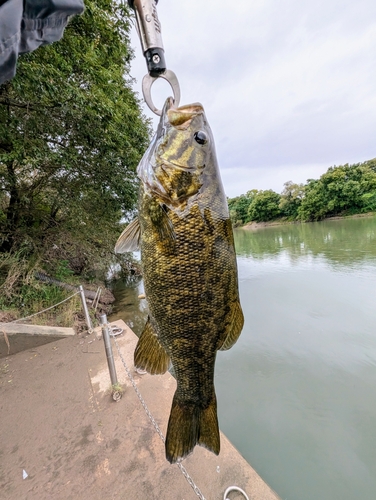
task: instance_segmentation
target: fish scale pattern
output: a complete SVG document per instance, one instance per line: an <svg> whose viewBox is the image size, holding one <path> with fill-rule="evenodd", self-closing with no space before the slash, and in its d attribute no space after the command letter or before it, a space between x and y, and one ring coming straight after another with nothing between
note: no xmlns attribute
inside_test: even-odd
<svg viewBox="0 0 376 500"><path fill-rule="evenodd" d="M215 354L223 342L230 327L232 312L239 302L235 255L231 225L229 220L215 219L211 210L207 208L202 215L198 205L193 205L189 213L183 219L171 212L169 216L172 222L176 239L173 247L158 239L158 233L148 217L141 221L142 240L141 244L144 280L151 321L160 341L173 363L178 382L178 393L186 399L198 401L204 406L212 395ZM146 194L142 197L144 205L139 213L147 213L151 198Z"/></svg>

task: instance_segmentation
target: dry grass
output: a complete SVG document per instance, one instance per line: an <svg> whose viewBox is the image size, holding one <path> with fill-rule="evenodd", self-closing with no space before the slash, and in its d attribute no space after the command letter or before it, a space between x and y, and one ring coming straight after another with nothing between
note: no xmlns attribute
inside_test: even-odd
<svg viewBox="0 0 376 500"><path fill-rule="evenodd" d="M52 326L71 327L75 322L75 317L83 310L79 296L76 296L66 302L46 312L47 313L38 314L29 320L30 324ZM33 303L33 308L36 312L44 310L46 307L50 307L50 305L46 305L46 302L40 301Z"/></svg>
<svg viewBox="0 0 376 500"><path fill-rule="evenodd" d="M39 269L36 263L32 264L24 259L21 254L0 255L0 323L9 322L38 313L27 322L32 324L50 326L73 327L77 333L87 330L80 297L76 295L69 300L41 314L39 312L57 304L70 296L73 292L37 280L34 276L34 271ZM108 312L108 307L101 305L96 312L89 305L89 310L92 320L92 325L96 327L98 323L99 313ZM86 284L86 288L96 290L97 286Z"/></svg>

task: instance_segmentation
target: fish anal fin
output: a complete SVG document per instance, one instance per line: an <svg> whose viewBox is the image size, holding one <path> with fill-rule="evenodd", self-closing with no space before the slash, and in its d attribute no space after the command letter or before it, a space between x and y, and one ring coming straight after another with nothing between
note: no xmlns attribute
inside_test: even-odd
<svg viewBox="0 0 376 500"><path fill-rule="evenodd" d="M156 374L164 374L168 369L170 361L169 357L160 343L158 337L153 328L149 318L138 341L134 354L134 364L135 368L144 370L153 375Z"/></svg>
<svg viewBox="0 0 376 500"><path fill-rule="evenodd" d="M141 232L140 230L140 226L138 217L132 221L125 229L119 237L115 246L115 253L123 253L136 251L139 249Z"/></svg>
<svg viewBox="0 0 376 500"><path fill-rule="evenodd" d="M231 348L235 344L239 337L243 327L244 323L244 318L240 303L241 302L237 301L232 305L231 313L231 317L230 321L229 326L226 331L226 335L225 336L222 344L219 349L222 350L227 350Z"/></svg>
<svg viewBox="0 0 376 500"><path fill-rule="evenodd" d="M218 424L216 398L213 392L213 397L209 406L203 409L195 404L182 402L175 395L173 401L169 420L165 445L166 455L167 460L171 463L175 463L183 459L191 453L196 445L200 445L218 455L220 450L220 437Z"/></svg>

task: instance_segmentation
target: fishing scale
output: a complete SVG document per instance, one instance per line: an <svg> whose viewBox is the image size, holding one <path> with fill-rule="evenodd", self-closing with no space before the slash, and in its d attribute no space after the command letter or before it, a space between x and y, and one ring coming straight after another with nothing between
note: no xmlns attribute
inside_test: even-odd
<svg viewBox="0 0 376 500"><path fill-rule="evenodd" d="M144 76L142 84L142 90L145 102L154 113L161 116L162 112L154 104L151 95L151 89L154 82L159 78L165 79L170 85L173 91L175 106L178 107L180 102L180 88L178 80L174 72L168 69L166 65L161 30L161 25L159 21L156 6L159 0L128 0L128 4L135 12L137 31L139 35L144 56L147 64L148 74Z"/></svg>

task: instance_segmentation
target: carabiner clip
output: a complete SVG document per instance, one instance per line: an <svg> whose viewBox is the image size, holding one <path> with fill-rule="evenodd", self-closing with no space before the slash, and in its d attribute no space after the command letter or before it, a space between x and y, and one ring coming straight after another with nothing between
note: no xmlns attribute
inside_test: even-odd
<svg viewBox="0 0 376 500"><path fill-rule="evenodd" d="M137 29L141 42L142 50L147 62L148 74L143 78L142 88L144 99L149 108L157 115L161 115L162 111L156 108L153 103L151 95L151 88L155 80L160 77L168 81L172 88L174 96L175 105L178 106L180 101L180 87L176 75L171 70L167 70L161 33L161 26L158 17L156 6L159 0L128 0L130 7L134 9L137 23Z"/></svg>

